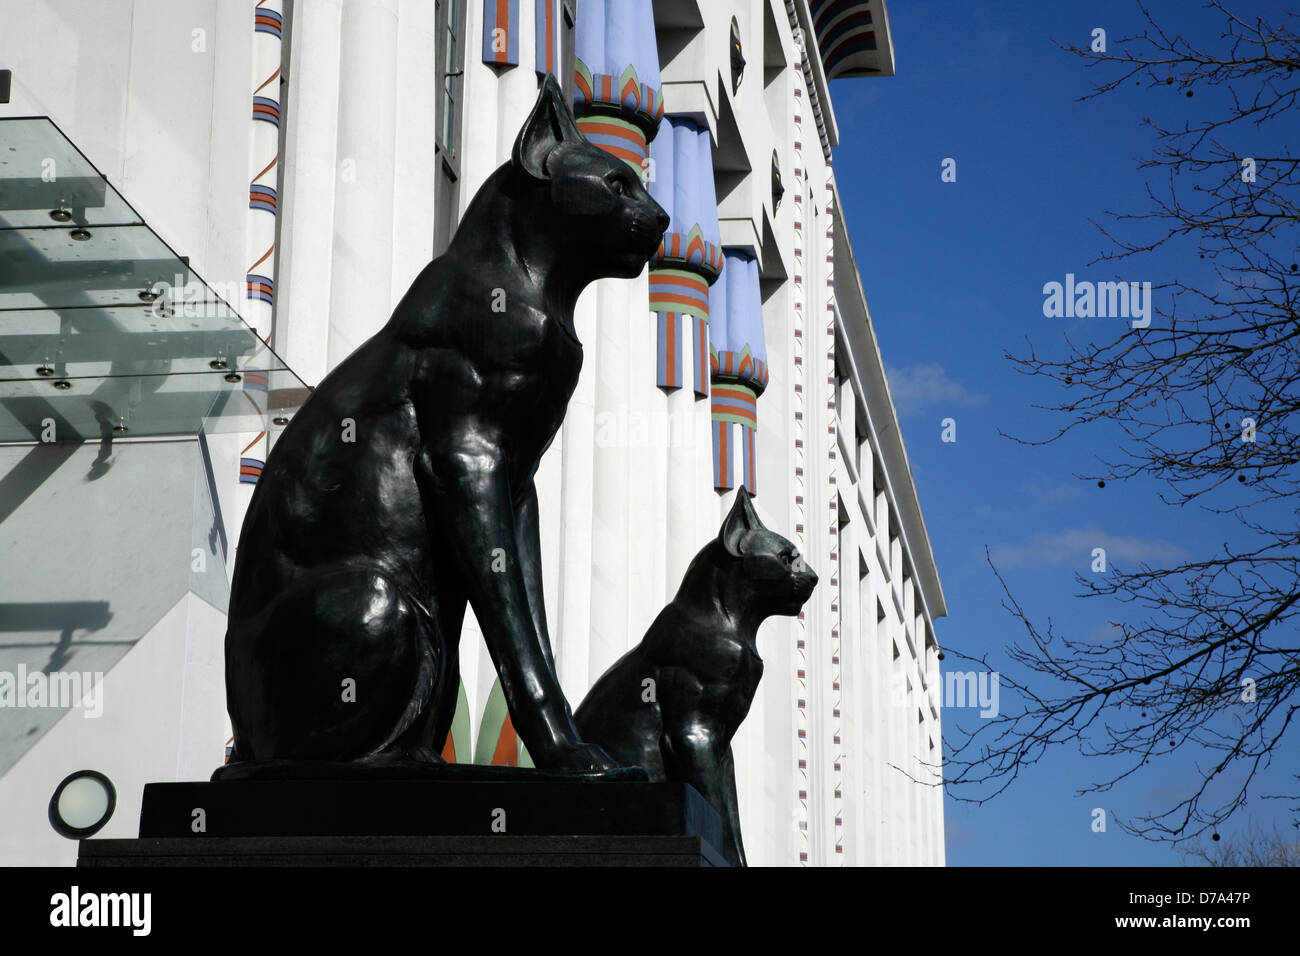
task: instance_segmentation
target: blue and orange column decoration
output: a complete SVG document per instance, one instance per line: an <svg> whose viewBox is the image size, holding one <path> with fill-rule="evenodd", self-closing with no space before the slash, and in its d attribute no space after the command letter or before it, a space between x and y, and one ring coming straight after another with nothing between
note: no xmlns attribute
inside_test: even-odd
<svg viewBox="0 0 1300 956"><path fill-rule="evenodd" d="M744 486L752 494L757 494L756 465L757 400L767 386L769 379L766 356L757 258L745 251L726 248L722 277L711 289L710 353L712 422L715 489L733 488L734 460L741 459ZM735 426L740 430L740 444L735 443Z"/></svg>
<svg viewBox="0 0 1300 956"><path fill-rule="evenodd" d="M642 176L648 164L650 143L656 136L664 111L651 0L586 0L578 5L575 32L574 109L580 130L597 146L624 160Z"/></svg>
<svg viewBox="0 0 1300 956"><path fill-rule="evenodd" d="M487 64L497 66L514 66L519 64L519 0L483 0L482 61Z"/></svg>
<svg viewBox="0 0 1300 956"><path fill-rule="evenodd" d="M281 119L280 79L283 50L283 0L259 0L253 7L252 77L249 186L246 243L247 260L245 301L240 313L264 344L269 344L273 336L276 253L275 242L278 216L279 142ZM239 369L242 395L260 417L268 410L269 372L255 366ZM244 450L240 458L239 483L256 485L268 451L266 430L261 432Z"/></svg>
<svg viewBox="0 0 1300 956"><path fill-rule="evenodd" d="M667 115L657 139L652 143L648 186L652 196L670 215L672 221L650 266L649 281L650 310L657 313L657 386L672 389L684 387L683 357L688 355L695 394L709 395L709 344L710 288L717 280L725 262L720 243L709 131L688 117Z"/></svg>

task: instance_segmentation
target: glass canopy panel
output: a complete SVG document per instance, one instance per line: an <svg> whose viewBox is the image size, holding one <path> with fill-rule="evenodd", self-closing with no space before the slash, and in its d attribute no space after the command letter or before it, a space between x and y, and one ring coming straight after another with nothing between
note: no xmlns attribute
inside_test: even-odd
<svg viewBox="0 0 1300 956"><path fill-rule="evenodd" d="M116 436L167 436L197 434L200 428L209 433L234 432L259 432L279 418L288 418L296 412L309 393L293 373L285 369L231 373L213 371L181 373L161 369L156 372L35 380L0 380L0 435L6 441L84 441Z"/></svg>
<svg viewBox="0 0 1300 956"><path fill-rule="evenodd" d="M0 554L6 557L0 577L0 672L77 676L101 687L93 707L88 703L82 712L89 718L123 704L99 680L149 633L162 643L153 647L186 645L188 590L224 612L227 603L225 530L210 492L214 481L200 448L201 440L193 437L114 442L110 455L100 442L0 445L0 472L6 487L0 497ZM57 701L53 693L43 707L0 707L0 777L76 705L78 693ZM123 505L144 498L148 507Z"/></svg>
<svg viewBox="0 0 1300 956"><path fill-rule="evenodd" d="M67 214L70 227L112 224L139 224L142 219L80 152L69 142L52 122L45 118L16 118L3 121L0 143L0 228L48 226L58 224Z"/></svg>
<svg viewBox="0 0 1300 956"><path fill-rule="evenodd" d="M263 430L294 413L309 390L227 303L242 300L243 288L216 291L206 283L137 214L48 118L0 119L0 443L48 440L52 421L55 441L98 439L108 435L136 437Z"/></svg>
<svg viewBox="0 0 1300 956"><path fill-rule="evenodd" d="M261 371L286 368L278 356L254 336L250 336L242 321L221 302L205 303L202 315L196 310L165 315L146 307L97 307L70 309L16 310L0 313L0 380L43 380L137 374Z"/></svg>
<svg viewBox="0 0 1300 956"><path fill-rule="evenodd" d="M0 229L0 309L125 304L142 304L141 295L159 291L162 283L181 288L198 286L202 282L148 226L141 225L81 228L71 226L34 229ZM84 240L73 239L73 234L88 235ZM5 188L0 180L0 196Z"/></svg>

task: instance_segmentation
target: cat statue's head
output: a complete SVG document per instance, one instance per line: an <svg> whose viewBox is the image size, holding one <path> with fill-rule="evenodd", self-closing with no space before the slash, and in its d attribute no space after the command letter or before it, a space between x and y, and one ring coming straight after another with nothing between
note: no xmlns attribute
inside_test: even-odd
<svg viewBox="0 0 1300 956"><path fill-rule="evenodd" d="M565 250L598 277L636 278L657 249L671 218L648 193L639 174L626 162L593 145L582 133L554 75L547 73L536 103L515 142L510 163L526 182L548 188L536 190L545 197L544 208L536 210L538 226L573 248Z"/></svg>
<svg viewBox="0 0 1300 956"><path fill-rule="evenodd" d="M722 525L716 543L730 558L737 559L738 575L749 612L757 611L764 615L796 615L811 595L819 578L791 542L763 525L753 506L751 496L742 486L738 491L732 508Z"/></svg>

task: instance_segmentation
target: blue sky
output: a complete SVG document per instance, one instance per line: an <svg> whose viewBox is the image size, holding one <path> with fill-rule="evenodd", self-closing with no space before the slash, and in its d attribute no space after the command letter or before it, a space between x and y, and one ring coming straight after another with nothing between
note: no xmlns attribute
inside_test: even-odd
<svg viewBox="0 0 1300 956"><path fill-rule="evenodd" d="M1030 616L1079 636L1095 632L1124 611L1099 599L1080 600L1074 574L1088 572L1091 547L1106 546L1110 562L1160 564L1215 549L1233 529L1199 510L1161 505L1153 482L1108 482L1104 489L1075 476L1098 473L1097 456L1114 452L1116 435L1100 428L1069 436L1057 445L1027 449L999 435L999 430L1028 438L1046 437L1062 420L1030 406L1060 400L1052 383L1019 375L1002 353L1024 354L1026 336L1042 351L1063 355L1063 334L1113 336L1118 319L1048 319L1043 314L1043 285L1071 274L1096 281L1194 279L1205 266L1184 248L1140 262L1088 265L1109 244L1088 219L1104 220L1105 210L1145 210L1147 173L1136 167L1155 142L1142 117L1174 122L1204 112L1205 98L1188 100L1176 87L1156 92L1134 86L1095 101L1077 102L1103 75L1052 42L1087 44L1095 27L1106 29L1109 44L1142 28L1139 10L1131 0L1103 0L1086 6L1023 0L914 0L889 4L898 75L833 81L831 91L841 134L833 163L950 610L936 628L941 644L999 661L999 649L1023 632L1001 605L1001 591L983 556L986 544ZM1116 769L1064 747L1030 769L1006 793L982 807L946 800L949 865L1181 865L1185 858L1172 847L1126 835L1113 819L1168 808L1186 794L1206 756L1182 750L1107 794L1078 795L1076 791ZM1148 5L1157 21L1192 35L1218 35L1218 16L1186 0L1154 0ZM1284 801L1255 799L1223 832L1254 823L1291 832ZM1286 3L1237 3L1239 11L1278 19ZM1293 755L1266 776L1276 793L1296 770ZM957 421L957 442L940 442L940 421L949 416ZM1105 834L1092 832L1092 810L1100 806L1111 818ZM945 710L944 722L968 724L976 712ZM941 182L941 162L956 159L957 182Z"/></svg>

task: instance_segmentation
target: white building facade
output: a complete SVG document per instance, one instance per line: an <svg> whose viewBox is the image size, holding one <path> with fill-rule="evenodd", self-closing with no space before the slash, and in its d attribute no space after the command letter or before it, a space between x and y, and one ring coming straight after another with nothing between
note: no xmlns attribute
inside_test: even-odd
<svg viewBox="0 0 1300 956"><path fill-rule="evenodd" d="M10 102L0 104L0 137L15 117L48 116L158 235L232 304L260 340L309 387L382 326L416 274L446 243L478 186L506 158L546 71L565 79L588 137L645 172L652 193L674 218L662 251L638 279L597 281L580 299L575 323L587 357L566 418L538 473L547 611L561 682L574 707L602 672L639 640L745 483L766 526L793 540L822 579L800 618L770 618L758 635L766 672L734 747L745 846L751 865L943 865L939 672L933 622L947 611L839 199L830 153L838 138L828 80L894 72L885 0L41 0L0 4L0 69L12 70ZM102 673L100 715L0 708L0 863L72 863L76 846L49 829L45 806L62 777L88 766L115 781L120 805L102 836L134 836L144 782L204 778L224 759L223 599L251 486L302 390L272 360L267 401L199 438L159 426L136 438L123 421L106 474L95 441L43 448L26 397L71 402L91 371L57 397L18 359L0 382L14 421L0 428L0 562L0 671ZM471 613L461 644L463 703L446 754L463 762L528 762L509 725L496 677ZM213 389L249 389L258 378L204 362ZM23 276L0 272L0 309L23 305ZM70 554L32 542L79 535L84 545ZM29 310L24 343L39 348L43 320Z"/></svg>

